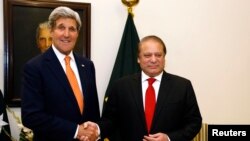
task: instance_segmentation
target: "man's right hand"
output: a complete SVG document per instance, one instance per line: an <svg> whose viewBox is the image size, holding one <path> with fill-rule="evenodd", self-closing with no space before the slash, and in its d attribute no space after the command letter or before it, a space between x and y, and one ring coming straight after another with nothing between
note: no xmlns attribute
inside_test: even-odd
<svg viewBox="0 0 250 141"><path fill-rule="evenodd" d="M99 137L98 128L97 124L93 122L87 121L89 122L86 122L80 125L79 126L77 138L78 139L81 141L97 141Z"/></svg>

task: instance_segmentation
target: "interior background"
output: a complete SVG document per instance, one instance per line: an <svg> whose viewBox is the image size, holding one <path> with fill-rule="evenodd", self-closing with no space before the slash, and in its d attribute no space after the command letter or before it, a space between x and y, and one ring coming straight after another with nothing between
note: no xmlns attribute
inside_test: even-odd
<svg viewBox="0 0 250 141"><path fill-rule="evenodd" d="M204 122L218 124L250 124L250 110L247 108L250 107L250 57L250 0L159 0L155 1L149 0L141 0L139 4L134 9L134 21L140 38L150 34L154 34L162 38L165 42L167 47L168 53L166 57L166 71L172 73L185 77L191 80L194 87ZM120 43L127 17L127 10L120 0L71 0L77 2L87 2L91 3L91 58L94 62L96 69L97 86L99 95L100 109L102 109L103 99L113 67ZM0 17L0 51L0 89L4 92L4 45L3 12L1 12ZM12 133L15 138L18 138L19 131L11 115L9 115ZM20 115L20 108L11 108L19 115ZM4 11L3 10L3 0L0 4L0 11Z"/></svg>

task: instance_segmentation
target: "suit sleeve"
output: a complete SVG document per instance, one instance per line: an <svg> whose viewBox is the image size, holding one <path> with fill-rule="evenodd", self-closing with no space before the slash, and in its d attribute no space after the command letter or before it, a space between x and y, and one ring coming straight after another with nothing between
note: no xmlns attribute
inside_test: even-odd
<svg viewBox="0 0 250 141"><path fill-rule="evenodd" d="M50 135L52 139L56 139L61 140L59 139L68 140L72 140L76 131L77 125L77 124L61 118L52 114L52 113L45 112L46 107L45 104L46 100L43 95L43 90L46 89L42 87L43 80L40 73L41 69L37 66L36 65L26 64L24 68L23 74L22 87L21 94L22 100L21 104L22 104L21 112L22 110L22 121L24 125L25 126L33 130L34 132L35 133L43 135Z"/></svg>
<svg viewBox="0 0 250 141"><path fill-rule="evenodd" d="M185 86L185 100L183 108L183 120L181 124L183 125L178 129L169 133L167 133L170 139L170 140L177 141L188 141L192 140L199 131L201 127L202 121L202 119L198 105L193 87L190 81L188 80Z"/></svg>

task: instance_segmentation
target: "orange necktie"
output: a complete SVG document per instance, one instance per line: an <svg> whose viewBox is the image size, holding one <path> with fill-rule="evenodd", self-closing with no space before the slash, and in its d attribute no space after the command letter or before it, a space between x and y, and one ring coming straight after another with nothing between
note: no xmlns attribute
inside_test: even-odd
<svg viewBox="0 0 250 141"><path fill-rule="evenodd" d="M70 83L71 87L72 88L76 99L78 103L78 105L80 109L81 113L83 113L84 104L84 100L83 95L80 89L75 75L71 67L70 66L70 59L72 59L68 56L65 57L66 73L67 77Z"/></svg>
<svg viewBox="0 0 250 141"><path fill-rule="evenodd" d="M157 79L153 78L149 78L148 81L148 87L146 91L145 106L145 113L146 121L148 130L148 134L150 132L151 124L153 119L155 108L156 100L155 95L155 91L152 85L155 81Z"/></svg>

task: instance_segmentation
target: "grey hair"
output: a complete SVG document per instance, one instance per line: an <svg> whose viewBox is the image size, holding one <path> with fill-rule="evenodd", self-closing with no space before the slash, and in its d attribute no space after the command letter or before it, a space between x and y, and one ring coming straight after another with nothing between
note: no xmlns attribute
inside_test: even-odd
<svg viewBox="0 0 250 141"><path fill-rule="evenodd" d="M76 20L77 24L77 30L80 31L81 25L82 25L80 17L78 13L73 10L69 8L64 6L60 6L60 7L55 8L51 13L48 20L49 22L49 27L50 25L51 29L54 29L56 25L56 21L60 18L70 18Z"/></svg>
<svg viewBox="0 0 250 141"><path fill-rule="evenodd" d="M48 21L46 21L41 23L40 23L37 28L36 31L36 40L38 41L40 34L40 30L43 29L50 29L50 25L49 25Z"/></svg>

